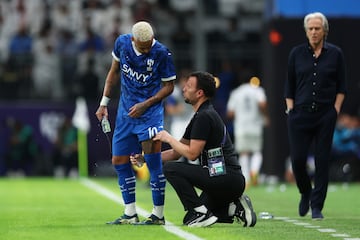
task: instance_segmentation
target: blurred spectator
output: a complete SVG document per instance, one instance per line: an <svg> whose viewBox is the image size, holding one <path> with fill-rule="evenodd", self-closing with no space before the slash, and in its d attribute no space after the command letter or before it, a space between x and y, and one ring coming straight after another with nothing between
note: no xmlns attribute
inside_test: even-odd
<svg viewBox="0 0 360 240"><path fill-rule="evenodd" d="M65 91L65 97L69 97L71 95L72 85L75 80L75 78L78 68L78 52L79 54L78 44L72 32L68 30L63 30L59 32L59 36L57 44L57 53L59 54L60 62L60 70L61 84Z"/></svg>
<svg viewBox="0 0 360 240"><path fill-rule="evenodd" d="M171 35L173 31L173 30L177 28L177 24L175 16L176 12L171 10L168 8L164 8L164 6L157 1L152 3L151 12L152 10L152 15L153 25L156 26L156 31L157 39L167 45L169 49L173 49L174 45L171 45ZM183 16L181 17L185 18L187 17ZM166 21L166 24L162 24L165 23Z"/></svg>
<svg viewBox="0 0 360 240"><path fill-rule="evenodd" d="M83 18L84 22L82 27L84 28L88 28L92 29L92 31L97 33L101 35L103 34L103 30L108 23L106 21L105 9L106 5L105 5L104 1L98 0L83 0L82 3L82 8Z"/></svg>
<svg viewBox="0 0 360 240"><path fill-rule="evenodd" d="M29 89L31 89L31 75L33 64L33 40L32 36L28 33L28 29L26 25L22 24L19 27L18 31L10 40L8 61L9 67L15 75L13 79L13 84L14 90L13 95L12 93L13 98L24 98L29 97Z"/></svg>
<svg viewBox="0 0 360 240"><path fill-rule="evenodd" d="M116 38L123 33L131 32L131 28L134 23L132 16L131 10L129 4L125 4L123 0L111 0L109 7L107 7L105 14L107 24L104 27L104 34L107 44L107 48L112 50L112 48Z"/></svg>
<svg viewBox="0 0 360 240"><path fill-rule="evenodd" d="M87 62L87 66L86 70L82 73L80 75L77 79L76 94L78 96L82 96L87 100L92 101L97 100L101 93L100 94L99 86L99 82L100 78L94 70L94 63L95 65L94 59L90 58L89 58Z"/></svg>
<svg viewBox="0 0 360 240"><path fill-rule="evenodd" d="M172 8L173 9L182 13L190 12L195 10L197 6L197 2L192 0L180 0L182 1L176 0L169 0L169 4Z"/></svg>
<svg viewBox="0 0 360 240"><path fill-rule="evenodd" d="M40 48L44 49L44 43L37 43L45 40L37 37L43 34L43 24L45 20L51 23L52 32L57 42L48 45L47 51L43 50L43 57L57 54L60 59L60 65L61 85L58 89L64 89L61 99L65 100L74 97L72 92L73 84L76 76L85 71L89 58L93 58L95 62L95 72L100 76L104 76L109 66L108 57L112 50L112 44L117 36L124 32L129 32L134 22L138 20L147 20L158 26L158 36L163 42L167 42L174 50L175 62L179 69L184 68L190 68L195 64L188 59L194 54L192 44L195 39L193 35L195 12L199 7L197 1L187 0L168 0L164 1L154 0L49 0L2 0L0 4L0 68L6 76L0 75L0 91L6 93L0 97L5 99L18 98L30 98L35 95L31 94L33 88L41 86L38 78L31 80L32 57L25 61L23 56L14 56L14 52L10 53L10 42L19 48L19 40L21 35L21 45L31 43L31 51L36 51ZM203 2L205 16L204 27L205 35L210 31L226 29L227 18L229 20L229 29L233 29L229 37L233 38L239 34L239 17L235 14L215 14L225 6L229 6L234 13L237 9L231 1L224 1L212 0ZM225 46L227 37L223 34L216 39L220 44L211 46L213 52L221 52L227 56L230 50L236 61L240 55ZM216 61L212 71L216 73L218 65ZM52 100L54 95L50 90L49 94ZM61 94L56 93L54 98L59 98ZM20 62L29 64L19 66ZM50 46L55 47L53 53ZM31 86L32 82L37 86Z"/></svg>
<svg viewBox="0 0 360 240"><path fill-rule="evenodd" d="M103 38L95 31L92 29L91 24L91 18L87 17L86 19L85 28L85 36L80 42L80 52L101 52L105 50L105 46Z"/></svg>
<svg viewBox="0 0 360 240"><path fill-rule="evenodd" d="M0 74L0 98L8 100L15 99L17 98L17 92L19 87L19 83L17 78L17 74L15 64L13 63L13 59L7 59L3 66L1 70L2 74Z"/></svg>
<svg viewBox="0 0 360 240"><path fill-rule="evenodd" d="M32 80L33 78L34 95L32 95L36 98L47 99L61 99L63 96L63 91L61 82L60 67L60 61L59 56L55 50L55 42L53 33L53 29L51 25L50 21L45 21L39 34L36 41L34 41L34 62Z"/></svg>
<svg viewBox="0 0 360 240"><path fill-rule="evenodd" d="M77 133L77 129L72 125L71 119L67 117L59 128L57 138L55 145L53 156L54 166L54 177L62 177L66 176L73 177L77 175L77 171L78 165L77 161L78 157Z"/></svg>
<svg viewBox="0 0 360 240"><path fill-rule="evenodd" d="M6 40L6 36L5 38L3 32L4 27L4 23L5 19L4 15L4 8L1 2L0 4L0 64L3 60L4 56L3 49L4 51L4 46L3 42L7 41ZM5 45L6 47L6 44Z"/></svg>
<svg viewBox="0 0 360 240"><path fill-rule="evenodd" d="M230 94L231 90L236 86L237 80L237 75L235 71L234 72L233 67L230 61L226 59L222 59L224 60L221 60L221 68L220 73L216 74L219 79L219 86L217 89L216 94L213 100L214 107L215 107L219 114L222 118L228 128L229 128L228 118L226 116L226 111L227 111L226 107ZM228 129L229 133L232 134L232 129Z"/></svg>
<svg viewBox="0 0 360 240"><path fill-rule="evenodd" d="M152 6L150 2L146 0L136 0L138 1L134 1L133 5L131 6L133 18L134 23L135 22L142 21L144 20L149 22L153 22L152 10Z"/></svg>
<svg viewBox="0 0 360 240"><path fill-rule="evenodd" d="M42 22L46 13L44 3L43 1L35 0L12 0L8 1L1 1L1 5L3 9L4 17L4 30L3 34L7 37L14 35L18 30L19 26L23 26L28 29L30 35L38 33Z"/></svg>
<svg viewBox="0 0 360 240"><path fill-rule="evenodd" d="M87 18L86 21L86 25L85 29L86 31L86 35L84 39L80 39L79 45L79 49L80 53L78 57L78 64L77 73L81 73L85 72L88 66L88 62L91 58L94 62L93 69L95 73L99 76L106 76L105 70L106 71L105 67L107 67L108 62L103 60L105 52L107 53L105 46L105 41L103 37L98 33L93 30L91 26L91 19ZM106 55L106 59L109 57Z"/></svg>
<svg viewBox="0 0 360 240"><path fill-rule="evenodd" d="M337 123L335 129L333 138L332 153L333 160L338 161L343 159L347 159L352 158L360 160L360 121L358 117L353 116L343 113L341 113L338 117Z"/></svg>
<svg viewBox="0 0 360 240"><path fill-rule="evenodd" d="M178 17L177 15L177 26L173 28L173 32L171 34L171 45L174 46L174 56L176 56L175 61L176 66L181 69L184 68L191 68L193 65L190 58L185 57L189 54L194 51L192 44L192 39L194 38L194 34L188 30L186 23L186 18L183 16L179 15Z"/></svg>
<svg viewBox="0 0 360 240"><path fill-rule="evenodd" d="M227 106L227 117L234 120L234 140L235 149L239 154L239 160L242 167L242 171L246 180L247 186L257 184L258 177L263 160L262 150L263 148L263 127L269 124L267 108L267 100L264 89L260 85L260 81L257 77L253 77L245 82L240 84L237 88L232 91Z"/></svg>
<svg viewBox="0 0 360 240"><path fill-rule="evenodd" d="M77 32L81 27L81 17L80 6L79 1L67 0L62 0L54 2L54 4L52 10L52 21L55 31L60 32L64 31L69 32L73 34Z"/></svg>
<svg viewBox="0 0 360 240"><path fill-rule="evenodd" d="M24 175L24 174L28 176L33 174L34 163L39 152L39 148L37 144L34 140L33 133L33 128L29 125L25 124L20 120L10 117L6 119L6 125L9 131L8 150L5 157L6 161L5 168L8 175Z"/></svg>
<svg viewBox="0 0 360 240"><path fill-rule="evenodd" d="M106 49L112 49L112 45L113 46L116 39L122 32L121 31L121 19L119 16L115 16L110 22L112 24L109 24L110 26L107 30L105 34L105 45Z"/></svg>
<svg viewBox="0 0 360 240"><path fill-rule="evenodd" d="M227 27L224 32L224 37L226 42L226 46L231 49L237 48L235 47L242 42L245 38L243 31L242 32L239 25L239 21L241 21L236 17L229 17L227 20Z"/></svg>

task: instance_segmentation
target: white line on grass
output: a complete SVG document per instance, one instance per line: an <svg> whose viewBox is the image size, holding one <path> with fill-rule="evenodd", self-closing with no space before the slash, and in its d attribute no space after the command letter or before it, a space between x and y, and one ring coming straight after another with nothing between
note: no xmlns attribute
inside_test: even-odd
<svg viewBox="0 0 360 240"><path fill-rule="evenodd" d="M343 237L343 240L360 240L360 238L351 238L349 234L344 233L342 234L336 233L337 231L336 229L326 228L321 228L321 226L316 225L312 225L312 224L299 221L295 219L291 219L288 217L274 217L275 220L278 220L290 223L294 223L293 224L298 226L302 226L306 228L310 228L315 229L322 233L331 233L331 236L336 237Z"/></svg>
<svg viewBox="0 0 360 240"><path fill-rule="evenodd" d="M351 237L347 234L343 234L333 233L335 234L331 234L331 236L336 237Z"/></svg>
<svg viewBox="0 0 360 240"><path fill-rule="evenodd" d="M121 198L117 195L111 191L98 184L97 183L86 178L83 178L80 180L82 184L91 189L106 197L111 200L112 200L117 203L123 204ZM203 239L185 231L176 226L172 223L168 221L166 221L166 225L162 226L166 229L165 230L181 238L189 240L203 240ZM141 216L146 217L150 215L150 213L145 210L138 207L137 206L137 211Z"/></svg>
<svg viewBox="0 0 360 240"><path fill-rule="evenodd" d="M334 229L323 229L319 228L321 229L316 229L319 231L325 233L334 233L337 231Z"/></svg>

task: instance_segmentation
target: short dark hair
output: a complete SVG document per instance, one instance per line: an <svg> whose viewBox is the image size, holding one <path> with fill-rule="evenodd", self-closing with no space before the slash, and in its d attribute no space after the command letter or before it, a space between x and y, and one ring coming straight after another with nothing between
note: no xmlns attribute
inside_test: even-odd
<svg viewBox="0 0 360 240"><path fill-rule="evenodd" d="M198 72L193 72L189 75L190 77L192 76L197 78L197 89L200 89L204 91L204 95L209 98L211 98L215 95L216 89L216 83L215 79L213 75L207 72L197 71Z"/></svg>

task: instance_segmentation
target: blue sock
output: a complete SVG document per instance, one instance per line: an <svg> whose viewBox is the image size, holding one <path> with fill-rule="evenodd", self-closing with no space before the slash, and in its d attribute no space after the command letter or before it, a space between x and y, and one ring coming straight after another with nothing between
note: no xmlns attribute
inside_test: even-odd
<svg viewBox="0 0 360 240"><path fill-rule="evenodd" d="M127 204L135 202L135 192L136 180L135 175L131 166L131 163L125 163L127 164L115 165L114 166L118 176L118 184L119 184L123 199L125 204Z"/></svg>
<svg viewBox="0 0 360 240"><path fill-rule="evenodd" d="M162 171L162 164L161 153L156 153L152 154L144 154L144 157L148 168L150 173L150 182L152 193L153 202L155 206L160 206L164 205L166 180L164 175Z"/></svg>

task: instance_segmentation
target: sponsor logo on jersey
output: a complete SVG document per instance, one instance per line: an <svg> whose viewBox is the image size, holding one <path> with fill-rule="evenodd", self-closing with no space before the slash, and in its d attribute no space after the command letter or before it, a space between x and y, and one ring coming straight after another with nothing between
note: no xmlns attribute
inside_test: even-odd
<svg viewBox="0 0 360 240"><path fill-rule="evenodd" d="M130 79L139 83L144 84L146 83L146 80L151 76L150 72L149 74L140 73L134 70L129 66L127 64L123 64L122 67L122 72Z"/></svg>

